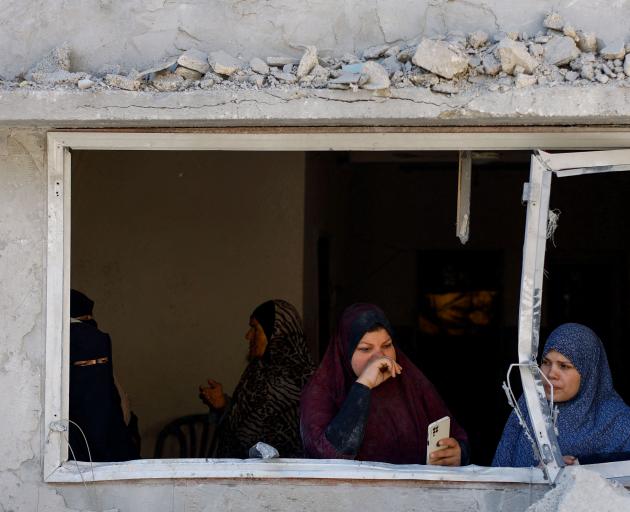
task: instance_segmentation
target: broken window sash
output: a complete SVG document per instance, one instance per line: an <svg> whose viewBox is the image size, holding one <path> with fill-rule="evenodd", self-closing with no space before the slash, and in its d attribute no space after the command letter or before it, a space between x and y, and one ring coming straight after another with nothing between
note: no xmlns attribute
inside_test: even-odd
<svg viewBox="0 0 630 512"><path fill-rule="evenodd" d="M528 203L522 268L518 334L519 366L524 394L533 429L532 435L537 445L534 451L540 458L546 476L551 483L555 482L564 465L557 438L555 423L556 415L547 401L541 379L542 374L536 362L539 344L542 293L546 240L553 235L557 222L557 212L551 217L553 226L550 233L550 216L549 203L552 174L562 177L596 173L630 171L630 150L620 150L551 154L539 150L532 155L529 183L524 184L523 201ZM514 401L507 389L508 400Z"/></svg>
<svg viewBox="0 0 630 512"><path fill-rule="evenodd" d="M462 244L466 244L469 238L470 222L471 186L472 159L472 155L471 151L459 151L458 195L457 200L457 213L456 234Z"/></svg>

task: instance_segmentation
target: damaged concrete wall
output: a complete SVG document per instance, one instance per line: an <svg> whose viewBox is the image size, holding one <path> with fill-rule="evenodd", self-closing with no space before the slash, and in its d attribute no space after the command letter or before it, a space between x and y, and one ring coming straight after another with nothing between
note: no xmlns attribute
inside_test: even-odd
<svg viewBox="0 0 630 512"><path fill-rule="evenodd" d="M122 512L151 510L156 512L250 510L354 510L379 511L392 507L398 510L448 510L470 508L481 511L522 511L545 492L546 486L484 484L393 482L345 483L290 480L168 480L99 483L86 488L80 484L53 485L42 482L42 446L45 441L43 425L43 377L45 357L44 319L45 314L46 186L45 155L45 132L41 130L5 129L0 131L0 278L3 287L0 293L0 378L0 408L3 412L3 431L0 440L0 511L52 512L116 510Z"/></svg>
<svg viewBox="0 0 630 512"><path fill-rule="evenodd" d="M0 48L0 75L10 77L26 71L50 49L67 40L76 51L76 67L93 73L103 66L117 63L127 67L144 68L153 62L194 47L205 51L222 49L245 58L277 54L301 55L300 45L315 45L323 51L339 55L377 44L392 43L424 36L431 37L454 31L470 32L481 29L491 34L502 31L538 31L546 11L557 10L576 26L611 39L628 37L628 25L618 21L630 18L630 3L626 1L592 0L587 2L539 0L526 2L449 0L403 0L392 3L379 0L338 2L331 0L316 2L305 0L188 1L148 0L77 2L53 0L46 2L9 2L0 14Z"/></svg>

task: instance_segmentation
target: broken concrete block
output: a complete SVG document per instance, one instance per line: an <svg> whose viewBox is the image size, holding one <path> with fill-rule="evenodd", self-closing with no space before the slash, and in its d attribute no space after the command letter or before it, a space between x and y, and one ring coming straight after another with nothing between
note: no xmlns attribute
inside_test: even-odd
<svg viewBox="0 0 630 512"><path fill-rule="evenodd" d="M307 46L306 50L301 59L296 72L298 79L302 78L309 74L314 67L318 64L317 49L315 46Z"/></svg>
<svg viewBox="0 0 630 512"><path fill-rule="evenodd" d="M105 76L105 82L112 87L130 91L136 91L140 88L141 84L140 80L135 80L125 76L119 75L109 74Z"/></svg>
<svg viewBox="0 0 630 512"><path fill-rule="evenodd" d="M173 72L177 65L177 58L172 58L165 61L159 63L149 68L142 71L137 74L137 79L144 79L153 80L156 74L163 71L169 71ZM109 72L105 74L120 74L120 68L117 72Z"/></svg>
<svg viewBox="0 0 630 512"><path fill-rule="evenodd" d="M87 73L82 72L76 73L69 72L65 70L57 70L53 72L34 72L30 74L30 81L40 84L53 85L77 85L79 81L87 77Z"/></svg>
<svg viewBox="0 0 630 512"><path fill-rule="evenodd" d="M211 52L208 60L210 65L215 73L226 76L230 76L238 70L242 68L242 62L222 50Z"/></svg>
<svg viewBox="0 0 630 512"><path fill-rule="evenodd" d="M409 47L402 50L398 53L397 58L400 62L406 63L411 61L416 50L416 48L414 47Z"/></svg>
<svg viewBox="0 0 630 512"><path fill-rule="evenodd" d="M89 78L80 79L77 83L79 89L84 90L88 89L94 86L94 82L90 79Z"/></svg>
<svg viewBox="0 0 630 512"><path fill-rule="evenodd" d="M603 84L607 84L610 79L607 75L601 73L596 75L596 80Z"/></svg>
<svg viewBox="0 0 630 512"><path fill-rule="evenodd" d="M530 74L538 67L539 63L534 57L530 55L524 43L515 41L508 39L503 39L498 45L496 51L497 54L501 63L501 67L504 72L511 74L516 66L522 66L526 73Z"/></svg>
<svg viewBox="0 0 630 512"><path fill-rule="evenodd" d="M570 24L566 24L563 28L563 34L567 36L572 38L575 42L579 41L579 37L575 28L571 25Z"/></svg>
<svg viewBox="0 0 630 512"><path fill-rule="evenodd" d="M624 61L623 67L623 71L625 75L630 76L630 54L627 54Z"/></svg>
<svg viewBox="0 0 630 512"><path fill-rule="evenodd" d="M468 57L461 52L455 45L442 41L436 41L424 38L418 46L412 59L413 63L444 78L450 79L459 74L465 72L468 68Z"/></svg>
<svg viewBox="0 0 630 512"><path fill-rule="evenodd" d="M202 89L207 90L205 89L210 89L215 85L215 81L213 79L209 78L205 78L200 81L199 86Z"/></svg>
<svg viewBox="0 0 630 512"><path fill-rule="evenodd" d="M530 74L520 73L516 75L514 84L516 88L522 88L531 86L537 83L537 77Z"/></svg>
<svg viewBox="0 0 630 512"><path fill-rule="evenodd" d="M330 76L330 71L326 68L318 64L312 69L310 74L313 78L314 79L322 79L326 81L327 81Z"/></svg>
<svg viewBox="0 0 630 512"><path fill-rule="evenodd" d="M361 78L361 72L356 73L350 72L344 72L339 76L334 78L327 83L337 85L342 84L348 85L353 84L358 84Z"/></svg>
<svg viewBox="0 0 630 512"><path fill-rule="evenodd" d="M580 76L583 78L590 80L594 80L595 74L593 66L590 64L583 64L581 69L580 72Z"/></svg>
<svg viewBox="0 0 630 512"><path fill-rule="evenodd" d="M183 84L185 80L182 76L176 73L168 72L162 72L153 79L152 84L158 91L164 92L173 92L178 90Z"/></svg>
<svg viewBox="0 0 630 512"><path fill-rule="evenodd" d="M294 69L292 68L294 68L293 64L285 64L282 68L282 72L287 73L293 73Z"/></svg>
<svg viewBox="0 0 630 512"><path fill-rule="evenodd" d="M391 78L395 73L402 71L402 63L396 58L398 57L394 55L386 58L379 62L388 72Z"/></svg>
<svg viewBox="0 0 630 512"><path fill-rule="evenodd" d="M27 73L27 79L30 79L30 74L35 73L51 73L62 70L65 71L70 71L71 65L71 50L69 44L66 42L59 47L52 50Z"/></svg>
<svg viewBox="0 0 630 512"><path fill-rule="evenodd" d="M501 63L497 59L492 53L488 53L482 57L482 63L485 74L492 76L496 75L500 72L501 68Z"/></svg>
<svg viewBox="0 0 630 512"><path fill-rule="evenodd" d="M460 88L456 85L451 82L440 82L430 87L433 92L444 94L457 94L460 92Z"/></svg>
<svg viewBox="0 0 630 512"><path fill-rule="evenodd" d="M389 74L386 69L375 61L368 61L363 66L361 74L367 77L366 81L360 85L363 89L372 90L380 90L389 88L391 83L390 81Z"/></svg>
<svg viewBox="0 0 630 512"><path fill-rule="evenodd" d="M489 37L487 33L483 31L478 31L471 33L468 37L468 44L473 48L477 49L484 45L488 42Z"/></svg>
<svg viewBox="0 0 630 512"><path fill-rule="evenodd" d="M544 48L543 44L531 43L528 47L530 53L533 57L538 58L542 58L542 57L544 53Z"/></svg>
<svg viewBox="0 0 630 512"><path fill-rule="evenodd" d="M379 45L370 47L364 50L362 55L364 60L376 59L381 57L389 50L390 46L386 44L384 45Z"/></svg>
<svg viewBox="0 0 630 512"><path fill-rule="evenodd" d="M607 60L622 59L625 57L626 53L625 43L622 41L616 41L606 45L605 47L601 49L599 53L601 57Z"/></svg>
<svg viewBox="0 0 630 512"><path fill-rule="evenodd" d="M277 79L282 82L290 84L297 82L297 76L292 73L288 73L277 71L272 71L272 75Z"/></svg>
<svg viewBox="0 0 630 512"><path fill-rule="evenodd" d="M253 71L261 75L265 75L269 73L269 67L261 58L255 57L250 60L250 66Z"/></svg>
<svg viewBox="0 0 630 512"><path fill-rule="evenodd" d="M591 32L589 33L581 31L577 32L578 41L577 43L580 50L585 52L597 53L598 46L596 34Z"/></svg>
<svg viewBox="0 0 630 512"><path fill-rule="evenodd" d="M547 63L558 66L566 65L580 55L580 51L572 38L565 36L561 37L555 37L546 44L545 48L544 59Z"/></svg>
<svg viewBox="0 0 630 512"><path fill-rule="evenodd" d="M552 12L546 16L543 22L543 26L553 30L562 31L563 27L565 23L562 17L556 12Z"/></svg>
<svg viewBox="0 0 630 512"><path fill-rule="evenodd" d="M183 66L178 66L174 72L181 77L186 80L199 80L203 77L203 73Z"/></svg>
<svg viewBox="0 0 630 512"><path fill-rule="evenodd" d="M437 75L430 73L423 73L421 74L412 75L408 78L417 86L430 87L439 84L439 79Z"/></svg>
<svg viewBox="0 0 630 512"><path fill-rule="evenodd" d="M247 77L247 81L253 85L258 88L262 88L263 87L265 78L260 74L252 74Z"/></svg>
<svg viewBox="0 0 630 512"><path fill-rule="evenodd" d="M205 52L192 48L183 53L177 60L177 63L181 66L198 72L202 75L206 73L209 69L208 56Z"/></svg>
<svg viewBox="0 0 630 512"><path fill-rule="evenodd" d="M577 72L573 71L568 71L565 76L565 80L569 82L573 82L578 79L580 75Z"/></svg>
<svg viewBox="0 0 630 512"><path fill-rule="evenodd" d="M299 60L289 57L267 57L266 61L269 66L277 67L281 67L288 64L298 64Z"/></svg>

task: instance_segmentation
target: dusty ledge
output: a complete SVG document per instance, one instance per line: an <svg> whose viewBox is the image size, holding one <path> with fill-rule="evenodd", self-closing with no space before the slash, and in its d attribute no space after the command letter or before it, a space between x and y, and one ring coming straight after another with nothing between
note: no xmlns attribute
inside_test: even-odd
<svg viewBox="0 0 630 512"><path fill-rule="evenodd" d="M256 126L482 126L581 125L630 125L630 88L598 85L580 87L559 85L552 87L532 87L499 92L478 89L455 95L438 94L424 88L392 89L389 97L378 96L368 91L344 91L290 88L232 91L198 91L166 93L115 91L85 91L63 90L37 91L18 90L0 91L0 125L10 126L97 127L185 127Z"/></svg>

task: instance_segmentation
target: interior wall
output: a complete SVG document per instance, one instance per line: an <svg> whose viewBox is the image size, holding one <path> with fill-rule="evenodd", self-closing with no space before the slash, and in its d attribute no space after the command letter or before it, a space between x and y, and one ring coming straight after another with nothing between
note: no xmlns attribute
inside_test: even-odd
<svg viewBox="0 0 630 512"><path fill-rule="evenodd" d="M199 387L209 376L223 383L226 391L231 394L246 364L247 343L244 339L250 313L259 303L272 298L285 298L302 311L303 281L304 165L303 153L208 152L139 152L75 151L72 157L72 285L95 300L95 316L101 329L112 335L115 371L140 421L143 457L152 457L156 434L167 422L179 416L208 411L197 397Z"/></svg>

